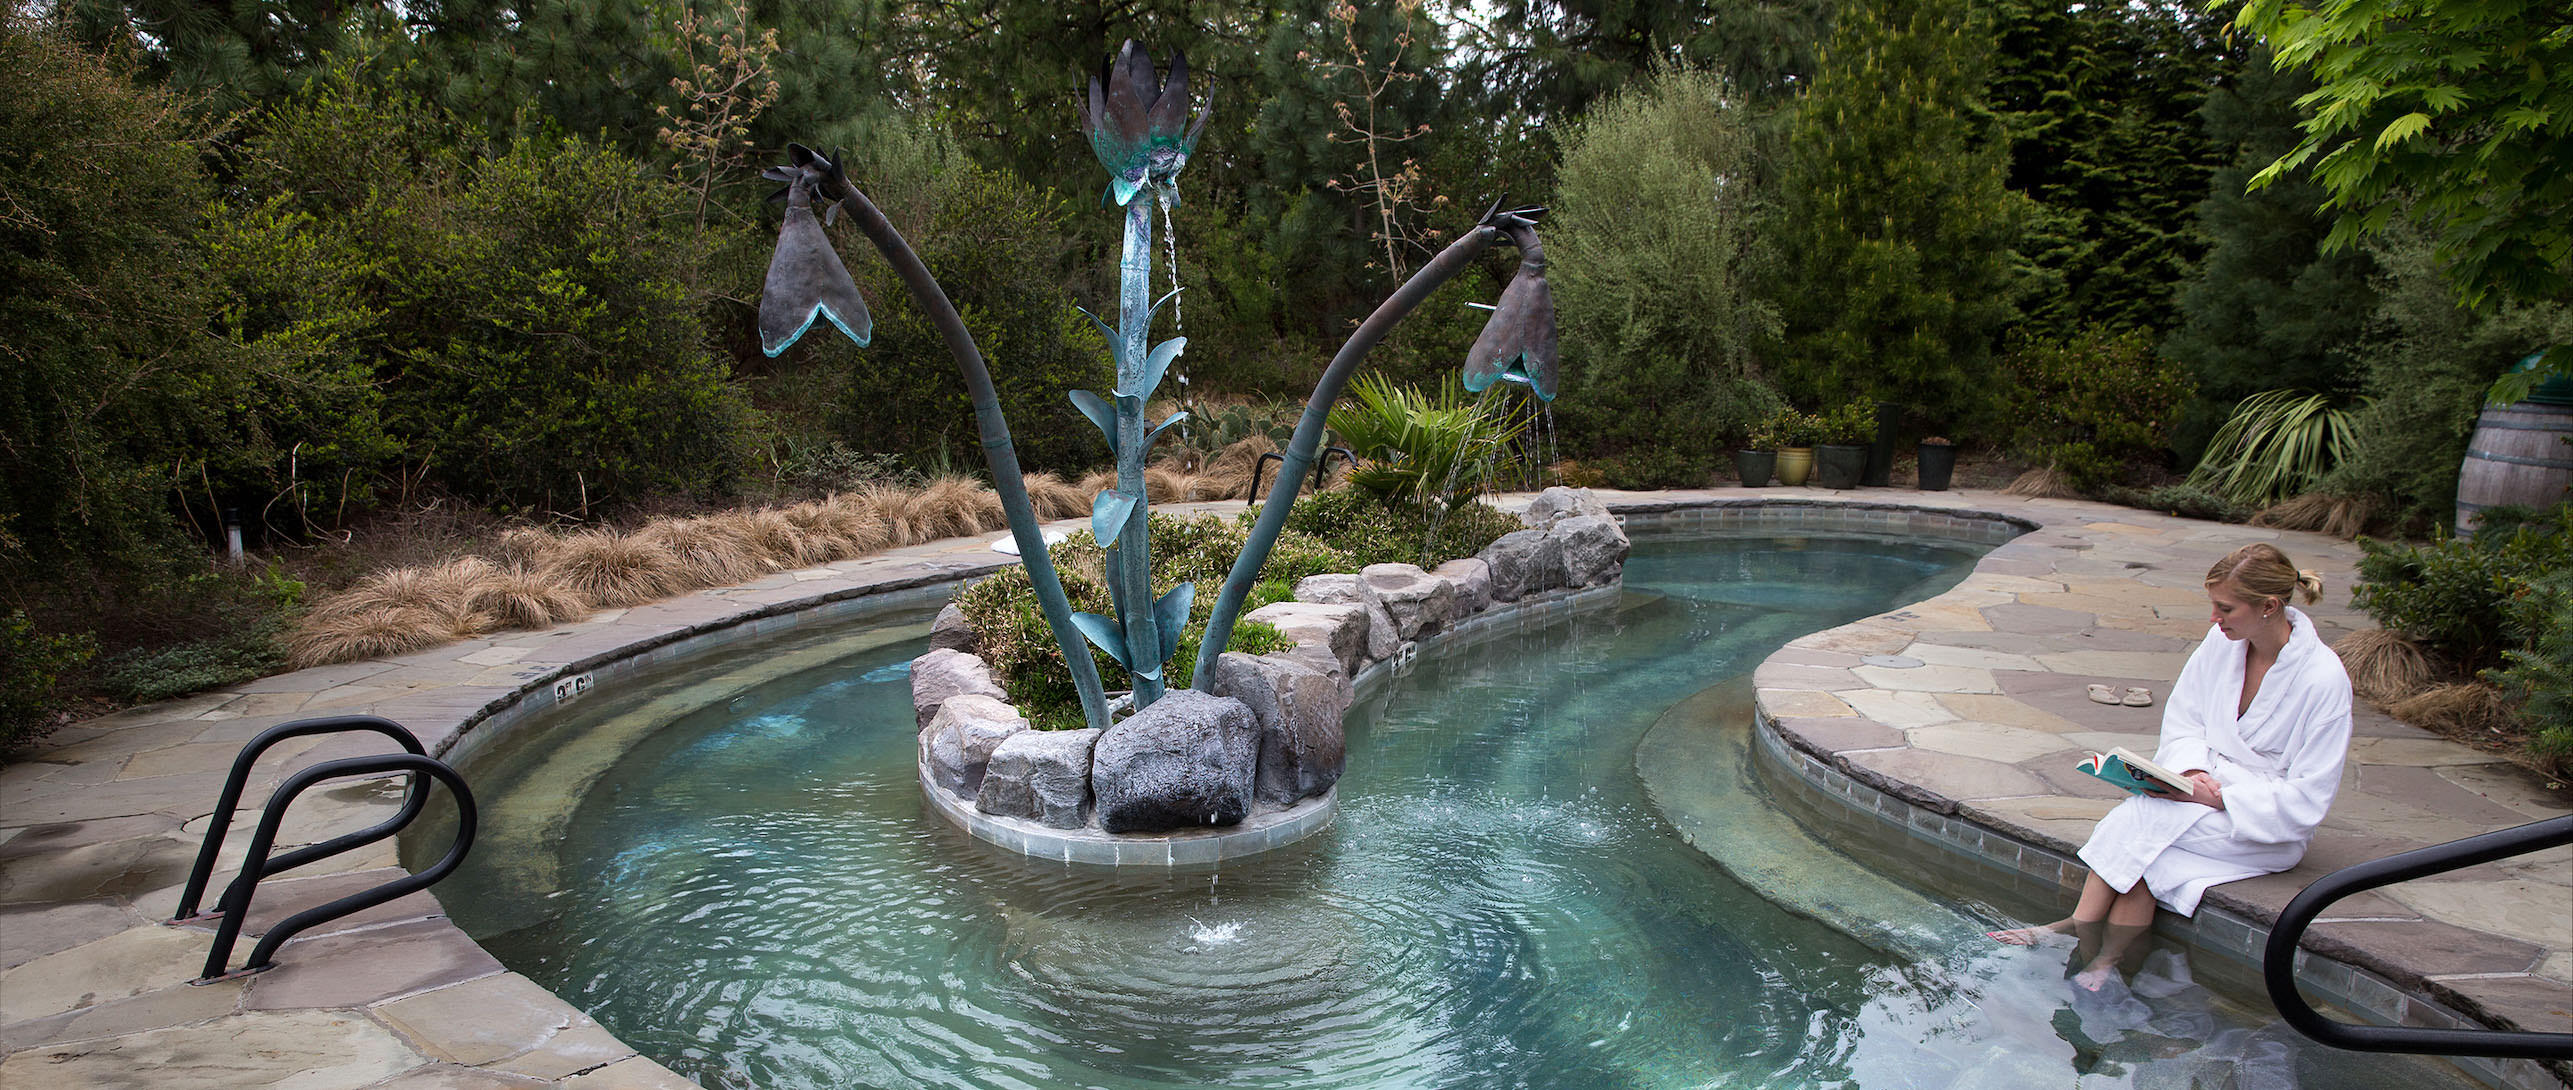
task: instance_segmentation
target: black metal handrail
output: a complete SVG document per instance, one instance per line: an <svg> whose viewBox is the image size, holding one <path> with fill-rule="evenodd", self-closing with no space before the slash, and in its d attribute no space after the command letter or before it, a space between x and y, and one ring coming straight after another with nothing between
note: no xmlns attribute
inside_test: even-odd
<svg viewBox="0 0 2573 1090"><path fill-rule="evenodd" d="M2504 1058L2573 1059L2573 1033L2360 1025L2329 1020L2308 1003L2297 989L2293 963L2302 935L2325 906L2361 891L2573 843L2573 814L2410 851L2338 870L2312 883L2288 904L2271 930L2263 955L2263 973L2268 993L2285 1021L2308 1037L2325 1044L2353 1050Z"/></svg>
<svg viewBox="0 0 2573 1090"><path fill-rule="evenodd" d="M471 794L460 775L443 762L414 752L336 759L300 770L287 777L268 802L236 880L227 889L219 906L221 921L198 985L248 975L271 969L275 951L296 934L318 923L379 905L436 883L461 865L477 829L477 811ZM318 845L271 859L269 855L286 811L296 796L315 784L332 779L380 775L390 772L410 772L413 785L400 821L390 821L328 842L341 850L395 834L419 810L410 800L424 798L423 776L444 782L458 805L457 833L445 856L426 869L294 914L266 931L240 970L224 971L244 923L259 880L329 853L313 854Z"/></svg>
<svg viewBox="0 0 2573 1090"><path fill-rule="evenodd" d="M1314 490L1319 491L1323 488L1332 455L1337 454L1346 462L1354 465L1355 457L1353 450L1346 447L1326 447L1317 456L1313 470ZM1285 458L1283 454L1274 451L1262 454L1255 466L1254 480L1246 497L1246 505L1256 504L1262 494L1261 487L1267 466L1272 461L1284 462Z"/></svg>
<svg viewBox="0 0 2573 1090"><path fill-rule="evenodd" d="M300 720L272 726L255 737L238 753L218 798L202 847L193 865L174 916L166 922L174 925L199 922L217 915L216 911L200 911L200 905L253 765L272 745L290 738L319 734L367 731L386 735L409 754L426 755L422 745L408 729L386 718L364 715L346 715ZM400 813L376 826L301 849L280 859L280 869L299 865L374 841L417 818L426 803L425 781L415 774L411 779Z"/></svg>

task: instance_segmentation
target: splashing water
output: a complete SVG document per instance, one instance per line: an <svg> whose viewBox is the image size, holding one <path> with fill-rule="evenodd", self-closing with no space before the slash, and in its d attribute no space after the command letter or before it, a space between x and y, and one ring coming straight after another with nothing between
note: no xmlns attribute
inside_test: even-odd
<svg viewBox="0 0 2573 1090"><path fill-rule="evenodd" d="M1187 917L1193 926L1189 935L1191 942L1182 952L1193 953L1212 948L1234 944L1240 941L1243 924L1237 920L1211 925L1192 917Z"/></svg>

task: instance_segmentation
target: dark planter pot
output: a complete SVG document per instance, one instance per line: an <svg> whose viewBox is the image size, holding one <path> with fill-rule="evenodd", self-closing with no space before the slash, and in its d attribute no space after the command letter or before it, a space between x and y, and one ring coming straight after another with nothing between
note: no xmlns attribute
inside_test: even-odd
<svg viewBox="0 0 2573 1090"><path fill-rule="evenodd" d="M1902 415L1902 406L1895 402L1880 401L1876 403L1877 430L1868 452L1862 484L1867 487L1887 487L1890 483L1890 475L1896 443L1897 425Z"/></svg>
<svg viewBox="0 0 2573 1090"><path fill-rule="evenodd" d="M1922 444L1917 447L1918 465L1918 486L1919 490L1940 491L1949 489L1956 458L1956 446L1947 444Z"/></svg>
<svg viewBox="0 0 2573 1090"><path fill-rule="evenodd" d="M1817 483L1822 488L1846 490L1858 487L1866 467L1868 449L1864 446L1825 444L1815 447L1815 464Z"/></svg>
<svg viewBox="0 0 2573 1090"><path fill-rule="evenodd" d="M1732 454L1742 487L1765 487L1770 481L1776 465L1776 453L1772 451L1737 450Z"/></svg>

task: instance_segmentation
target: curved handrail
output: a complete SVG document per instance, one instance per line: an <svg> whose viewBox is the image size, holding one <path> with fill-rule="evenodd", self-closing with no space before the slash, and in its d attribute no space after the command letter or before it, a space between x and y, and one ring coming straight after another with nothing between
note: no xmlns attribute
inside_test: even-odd
<svg viewBox="0 0 2573 1090"><path fill-rule="evenodd" d="M328 733L371 731L389 736L407 753L424 756L423 746L410 731L390 719L368 715L347 715L298 720L271 727L258 734L240 751L221 790L203 843L184 887L178 908L167 924L198 922L217 912L198 910L253 764L271 745L289 738ZM418 816L426 802L425 782L413 775L400 813L388 822L290 853L284 866L297 866L379 838L378 832L397 830Z"/></svg>
<svg viewBox="0 0 2573 1090"><path fill-rule="evenodd" d="M2508 1058L2573 1059L2573 1033L2360 1025L2329 1020L2308 1003L2297 989L2293 962L2302 936L2324 907L2353 894L2386 885L2573 843L2573 815L2566 815L2410 851L2334 871L2311 884L2287 905L2270 931L2262 961L2264 981L2273 1002L2288 1025L2318 1042L2351 1050Z"/></svg>
<svg viewBox="0 0 2573 1090"><path fill-rule="evenodd" d="M219 908L222 918L198 984L256 973L273 967L273 953L295 934L316 924L394 900L440 881L460 865L478 828L475 800L460 775L442 761L418 754L404 753L338 759L317 764L288 776L268 802L243 863L241 875L226 892ZM259 880L300 864L297 852L271 859L269 854L286 811L298 795L315 784L331 779L378 775L388 772L410 772L416 785L423 775L443 782L456 800L459 815L456 836L445 855L429 868L295 914L266 931L241 969L228 973L224 969L243 926ZM387 822L342 839L363 835L376 840L393 834L401 826Z"/></svg>

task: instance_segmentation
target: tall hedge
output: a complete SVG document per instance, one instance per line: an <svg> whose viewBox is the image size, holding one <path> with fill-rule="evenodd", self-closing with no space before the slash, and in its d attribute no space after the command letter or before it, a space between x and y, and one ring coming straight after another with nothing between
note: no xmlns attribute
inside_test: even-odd
<svg viewBox="0 0 2573 1090"><path fill-rule="evenodd" d="M1790 395L1816 405L1862 396L1899 401L1940 429L1979 414L1997 336L2015 312L2011 249L2027 202L2003 188L2007 148L1980 102L1993 39L1986 18L1961 0L1863 0L1844 5L1818 70L1791 123L1777 239L1785 273L1776 282L1787 342L1779 374Z"/></svg>
<svg viewBox="0 0 2573 1090"><path fill-rule="evenodd" d="M1728 433L1737 435L1773 408L1774 397L1758 384L1757 352L1776 336L1776 310L1748 287L1759 273L1752 219L1762 208L1752 181L1754 149L1747 104L1716 73L1666 70L1594 107L1568 134L1548 238L1549 278L1556 286L1564 358L1563 443L1589 456L1608 458L1622 478L1611 483L1649 486L1702 484ZM1674 445L1672 435L1704 434L1706 442Z"/></svg>

